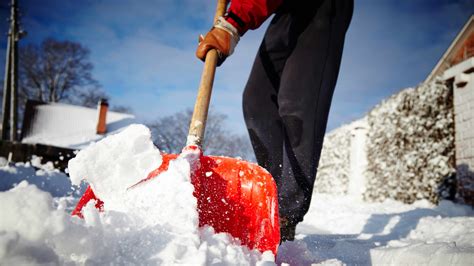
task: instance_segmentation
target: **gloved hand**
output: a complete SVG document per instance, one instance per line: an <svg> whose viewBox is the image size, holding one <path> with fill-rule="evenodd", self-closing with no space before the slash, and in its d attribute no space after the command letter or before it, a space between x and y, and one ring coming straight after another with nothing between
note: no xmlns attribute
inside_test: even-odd
<svg viewBox="0 0 474 266"><path fill-rule="evenodd" d="M206 56L207 52L212 49L216 49L219 55L218 66L222 64L226 58L232 54L240 38L238 31L233 25L226 21L224 17L219 17L214 26L206 35L205 37L200 36L199 43L196 52L196 56L200 59L204 61Z"/></svg>

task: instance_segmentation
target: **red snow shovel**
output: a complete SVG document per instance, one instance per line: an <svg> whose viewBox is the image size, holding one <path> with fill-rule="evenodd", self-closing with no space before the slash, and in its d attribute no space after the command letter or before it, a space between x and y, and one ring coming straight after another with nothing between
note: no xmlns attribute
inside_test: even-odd
<svg viewBox="0 0 474 266"><path fill-rule="evenodd" d="M146 185L147 181L153 178L159 178L160 173L166 171L171 160L191 154L199 155L190 160L194 167L192 172L191 181L195 188L194 195L197 199L200 226L209 225L213 227L217 233L224 232L229 233L251 249L255 248L261 251L271 250L275 255L280 241L277 192L276 186L271 174L256 164L237 159L218 156L202 156L201 148L208 111L218 55L216 50L212 50L207 53L198 93L188 135L187 144L181 155L171 154L163 154L163 161L160 167L149 174L147 178L130 187L130 189L137 185ZM96 197L89 185L72 214L82 217L81 210L90 200L95 200L97 209L106 209L106 204ZM227 0L218 0L215 20L224 14L227 4Z"/></svg>

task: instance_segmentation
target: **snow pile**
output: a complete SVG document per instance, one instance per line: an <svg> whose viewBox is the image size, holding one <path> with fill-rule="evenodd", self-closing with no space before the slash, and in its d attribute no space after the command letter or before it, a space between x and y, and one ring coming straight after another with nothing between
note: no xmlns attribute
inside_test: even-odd
<svg viewBox="0 0 474 266"><path fill-rule="evenodd" d="M454 127L452 103L450 90L443 84L435 81L429 84L423 84L414 89L406 89L393 96L372 110L368 116L369 126L367 146L368 159L367 188L365 198L372 200L382 200L390 198L411 204L418 199L427 199L434 203L438 202L440 195L445 198L453 196L451 190L454 185Z"/></svg>
<svg viewBox="0 0 474 266"><path fill-rule="evenodd" d="M54 210L52 206L53 198L47 193L42 191L24 181L16 187L7 192L0 192L0 213L2 213L2 218L0 224L0 263L7 265L42 264L51 263L58 263L57 255L50 247L45 245L45 240L64 231L66 223L65 213L58 210Z"/></svg>
<svg viewBox="0 0 474 266"><path fill-rule="evenodd" d="M345 125L338 128L325 135L315 182L314 189L315 192L323 193L342 194L347 193L350 167L350 157L351 125Z"/></svg>
<svg viewBox="0 0 474 266"><path fill-rule="evenodd" d="M34 156L30 162L9 164L5 158L0 157L0 191L5 191L14 187L24 180L28 181L28 183L33 184L42 190L50 192L55 197L71 195L75 192L80 193L77 187L72 187L69 177L65 174L54 168L53 162L48 162L44 164L41 163L41 158Z"/></svg>
<svg viewBox="0 0 474 266"><path fill-rule="evenodd" d="M90 183L98 197L105 201L104 212L100 213L94 208L94 202L89 202L83 210L84 220L70 216L65 210L65 201L60 201L57 205L49 194L23 182L17 187L9 191L0 193L0 201L8 203L0 205L0 213L8 213L8 219L0 221L0 261L9 264L41 264L45 263L58 264L91 264L95 265L112 264L126 265L131 264L183 264L204 265L217 263L230 264L273 264L274 258L271 252L262 253L240 246L238 241L223 233L215 234L210 227L198 228L197 203L190 180L191 165L186 157L170 162L168 171L142 185L126 190L132 185L136 183L161 164L161 153L152 145L149 129L140 125L133 125L118 134L107 138L81 151L75 159L71 160L69 169L73 183L77 184L84 178Z"/></svg>
<svg viewBox="0 0 474 266"><path fill-rule="evenodd" d="M0 263L7 265L56 264L90 264L94 265L115 264L125 265L156 264L182 264L205 265L212 263L241 264L256 264L258 259L271 261L273 257L271 253L266 253L262 256L256 251L251 252L239 246L227 234L214 234L211 228L198 229L189 227L189 220L182 217L175 217L173 224L146 226L138 220L125 213L112 211L100 213L89 203L84 211L84 220L70 217L69 213L64 211L64 201L56 207L51 196L24 181L20 185L9 191L0 193L0 213L7 213L0 223Z"/></svg>

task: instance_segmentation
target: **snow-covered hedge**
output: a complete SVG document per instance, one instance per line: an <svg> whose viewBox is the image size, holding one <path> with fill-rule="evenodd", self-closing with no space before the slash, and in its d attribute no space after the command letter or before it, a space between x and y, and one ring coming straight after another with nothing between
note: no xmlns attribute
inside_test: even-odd
<svg viewBox="0 0 474 266"><path fill-rule="evenodd" d="M454 163L454 122L452 100L452 95L449 89L441 82L437 81L427 84L423 84L416 88L406 89L388 99L377 106L369 113L368 118L369 125L367 146L368 160L367 184L365 198L371 200L380 200L391 198L410 204L418 199L427 199L434 203L438 202L440 195L445 196L453 183Z"/></svg>
<svg viewBox="0 0 474 266"><path fill-rule="evenodd" d="M320 193L340 194L344 194L347 192L350 166L349 162L350 158L350 143L351 133L350 135L351 125L344 125L326 134L323 145L314 190Z"/></svg>

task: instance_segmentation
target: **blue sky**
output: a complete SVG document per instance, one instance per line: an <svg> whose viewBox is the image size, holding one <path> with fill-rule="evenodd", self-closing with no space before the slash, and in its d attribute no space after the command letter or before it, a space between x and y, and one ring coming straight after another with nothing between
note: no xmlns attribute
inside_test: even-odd
<svg viewBox="0 0 474 266"><path fill-rule="evenodd" d="M147 121L192 107L194 102L202 65L194 56L198 35L206 33L212 23L215 1L197 0L143 0L139 1L125 0L18 0L23 13L22 24L29 34L21 43L40 43L44 38L51 37L81 42L91 50L91 60L95 66L93 74L112 98L112 103L131 106L139 119ZM330 114L328 128L330 130L362 116L381 100L406 87L415 86L424 80L474 10L474 0L356 0L352 23L347 34L342 64ZM228 115L228 128L237 133L245 133L241 107L242 92L258 47L267 25L268 20L259 30L248 32L241 40L235 52L217 72L211 108ZM0 63L5 61L5 55L7 24L5 20L9 13L4 0L0 7L0 55ZM2 63L0 73L4 74L4 67Z"/></svg>

